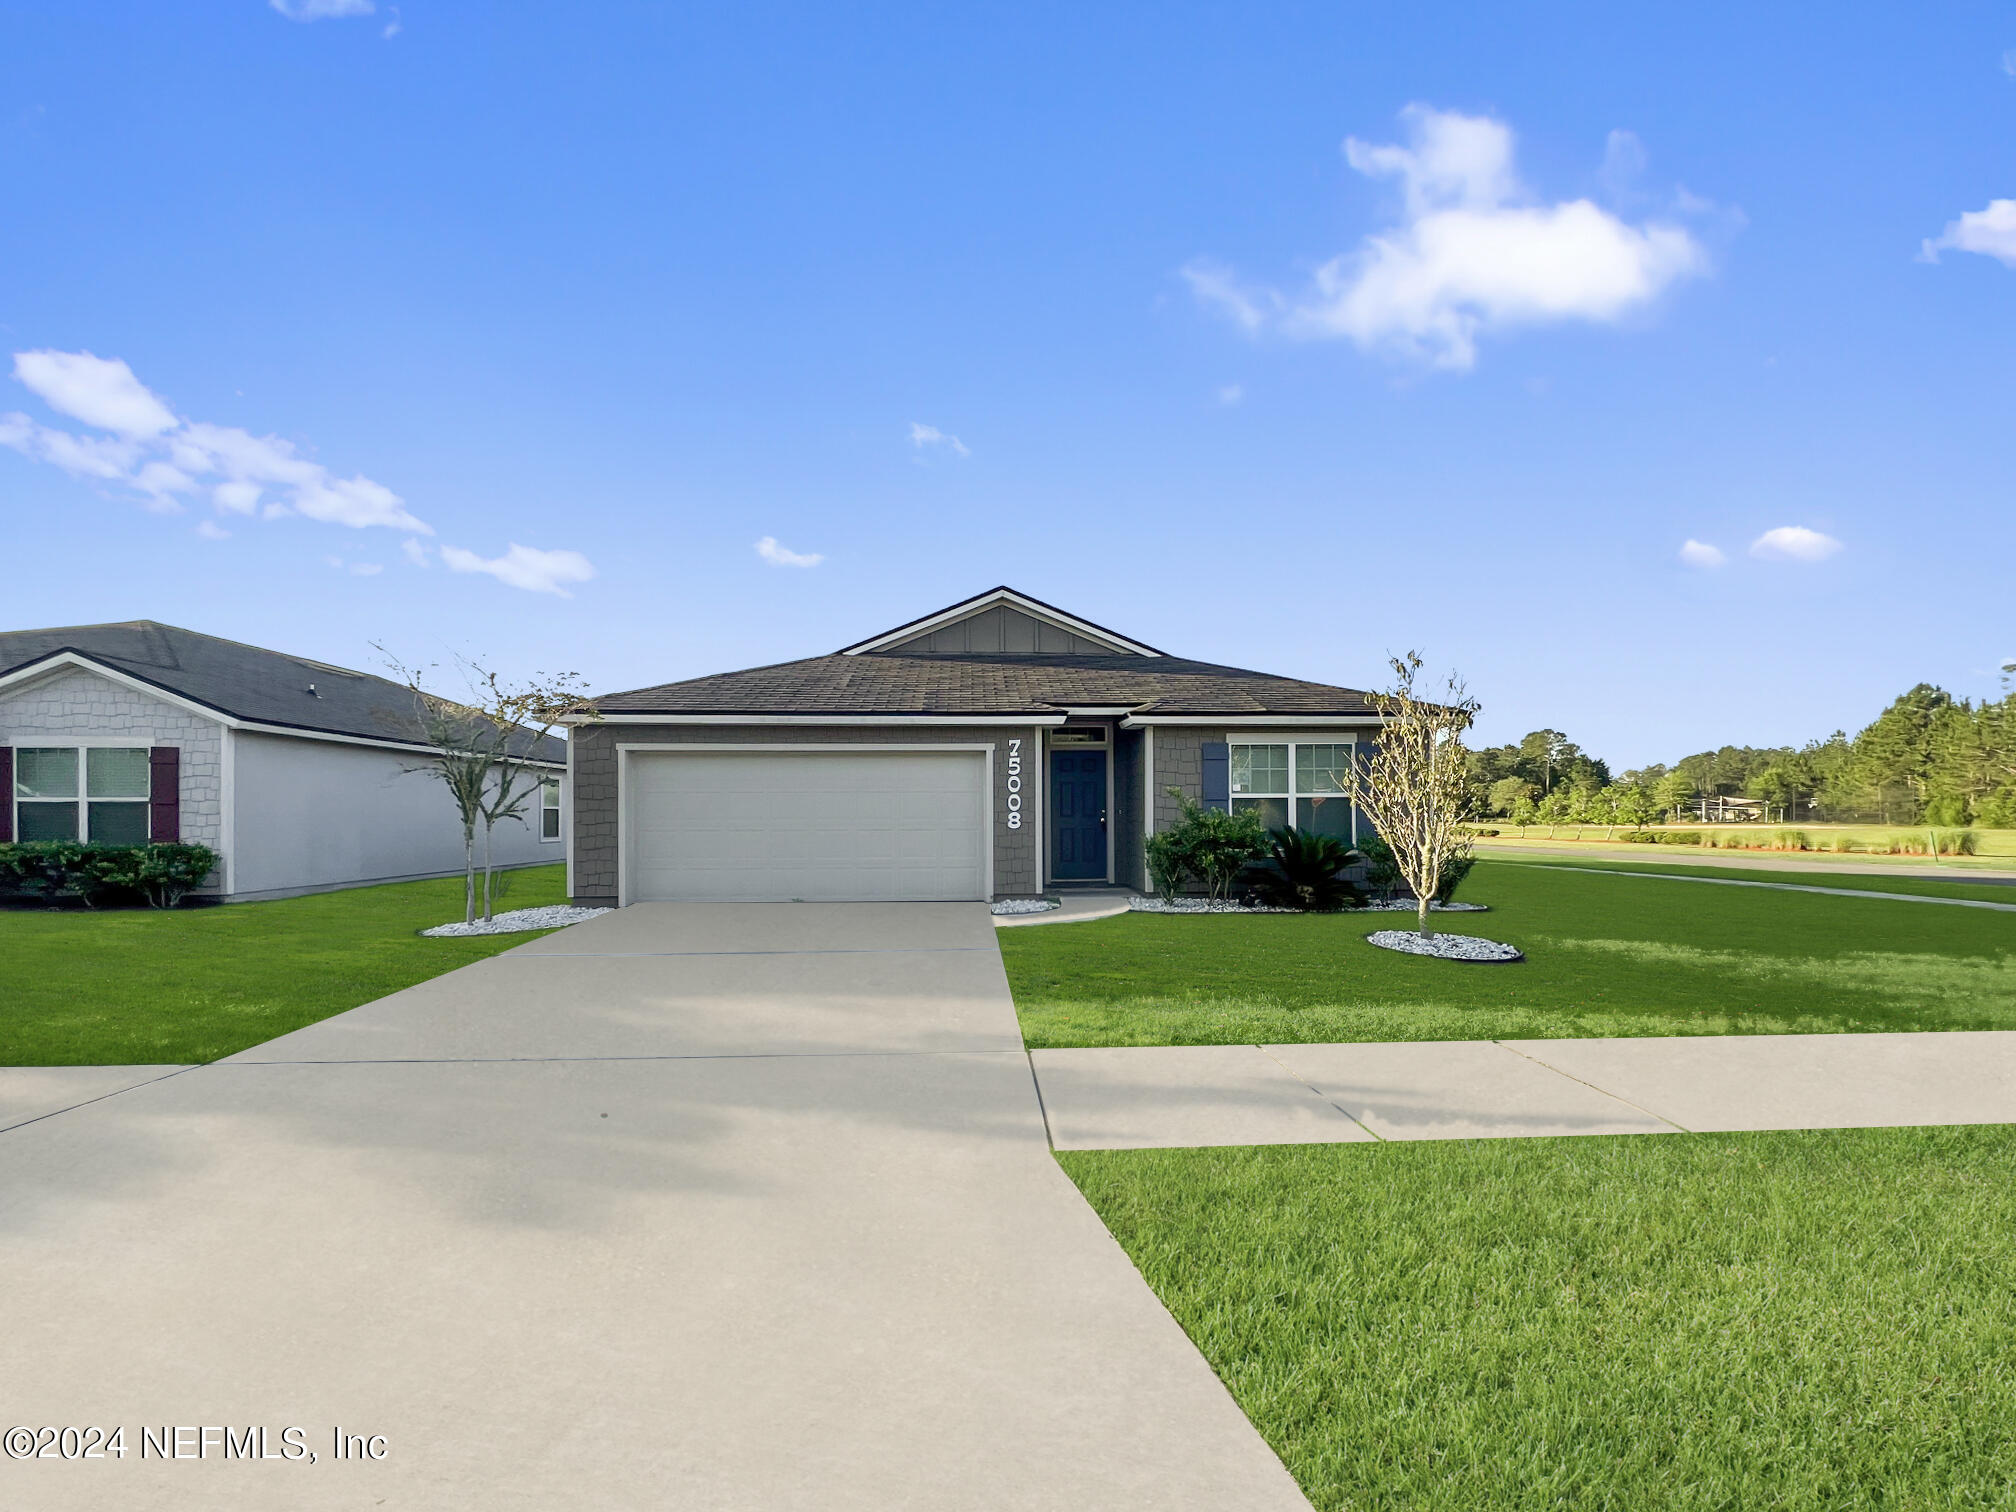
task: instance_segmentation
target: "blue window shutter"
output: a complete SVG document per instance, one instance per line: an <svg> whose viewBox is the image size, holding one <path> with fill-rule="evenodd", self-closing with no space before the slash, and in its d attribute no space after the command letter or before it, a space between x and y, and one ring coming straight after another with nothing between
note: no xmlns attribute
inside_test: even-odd
<svg viewBox="0 0 2016 1512"><path fill-rule="evenodd" d="M1202 778L1202 802L1207 807L1229 813L1229 745L1224 742L1205 742L1201 748Z"/></svg>

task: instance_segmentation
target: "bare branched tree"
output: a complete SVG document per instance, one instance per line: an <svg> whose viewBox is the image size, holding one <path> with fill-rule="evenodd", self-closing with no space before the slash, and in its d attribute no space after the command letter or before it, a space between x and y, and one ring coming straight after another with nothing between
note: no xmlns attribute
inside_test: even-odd
<svg viewBox="0 0 2016 1512"><path fill-rule="evenodd" d="M465 922L475 922L478 900L476 838L479 827L483 836L481 914L485 922L492 918L495 889L492 837L496 825L510 818L525 822L526 805L549 775L550 761L540 754L546 738L560 723L595 719L597 714L578 674L541 675L516 686L465 658L456 659L469 693L465 700L452 700L422 687L420 673L379 648L386 663L412 693L422 738L437 754L409 769L437 777L447 788L462 825L465 851Z"/></svg>
<svg viewBox="0 0 2016 1512"><path fill-rule="evenodd" d="M1467 753L1460 738L1473 722L1479 707L1458 676L1450 675L1444 696L1433 703L1419 696L1416 685L1423 658L1413 651L1391 660L1396 682L1373 700L1384 721L1371 754L1353 761L1352 796L1391 850L1396 867L1418 901L1417 929L1423 938L1433 937L1430 909L1448 862L1468 855L1472 841L1463 823L1468 808Z"/></svg>

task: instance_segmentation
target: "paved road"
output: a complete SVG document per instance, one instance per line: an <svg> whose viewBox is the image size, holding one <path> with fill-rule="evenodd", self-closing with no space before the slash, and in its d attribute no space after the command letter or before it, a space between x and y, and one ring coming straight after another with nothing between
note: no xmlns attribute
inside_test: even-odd
<svg viewBox="0 0 2016 1512"><path fill-rule="evenodd" d="M1883 857L1864 853L1729 851L1686 846L1654 847L1597 841L1498 840L1479 841L1478 853L1492 859L1510 860L1521 855L1551 855L1636 864L1694 865L1735 869L1755 868L1778 871L1803 871L1984 885L2016 885L2016 869L1999 857L1935 864L1930 861Z"/></svg>
<svg viewBox="0 0 2016 1512"><path fill-rule="evenodd" d="M2016 902L1970 899L1915 893L1900 893L1867 889L1699 876L1655 871L1581 867L1529 862L1502 862L1535 869L1614 877L1677 881L1709 885L1776 890L1885 901L1951 906L2016 913Z"/></svg>
<svg viewBox="0 0 2016 1512"><path fill-rule="evenodd" d="M124 1461L0 1463L0 1505L29 1508L216 1508L1305 1509L1293 1483L1053 1161L986 910L979 905L697 906L636 907L552 936L212 1065L105 1093L105 1078L75 1080L99 1098L0 1133L0 1425L126 1425ZM269 1455L300 1425L318 1464L226 1458L214 1434L203 1460L139 1459L141 1426L267 1426ZM331 1459L335 1427L387 1440L383 1461Z"/></svg>
<svg viewBox="0 0 2016 1512"><path fill-rule="evenodd" d="M2016 1122L2016 1031L1073 1049L1032 1051L1052 1138L1059 1149L1351 1142Z"/></svg>

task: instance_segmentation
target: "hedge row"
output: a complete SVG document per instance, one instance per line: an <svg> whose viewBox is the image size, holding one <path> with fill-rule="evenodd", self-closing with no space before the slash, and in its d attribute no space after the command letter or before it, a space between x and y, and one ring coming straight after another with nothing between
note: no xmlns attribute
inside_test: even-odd
<svg viewBox="0 0 2016 1512"><path fill-rule="evenodd" d="M1627 832L1615 838L1629 843L1697 846L1729 850L1760 850L1850 853L1881 855L1924 855L1935 849L1938 855L1967 856L1977 855L1978 837L1973 829L1934 829L1871 837L1841 835L1812 837L1805 830L1734 827L1721 831L1685 830Z"/></svg>
<svg viewBox="0 0 2016 1512"><path fill-rule="evenodd" d="M77 899L89 906L138 898L157 908L171 908L208 878L219 860L214 850L199 844L164 844L120 846L67 841L0 843L0 899Z"/></svg>

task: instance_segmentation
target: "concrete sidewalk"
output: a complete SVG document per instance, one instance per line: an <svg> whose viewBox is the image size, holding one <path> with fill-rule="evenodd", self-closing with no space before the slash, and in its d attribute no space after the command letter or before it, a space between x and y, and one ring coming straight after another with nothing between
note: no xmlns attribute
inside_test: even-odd
<svg viewBox="0 0 2016 1512"><path fill-rule="evenodd" d="M986 909L978 905L644 905L576 927L217 1063L150 1081L0 1134L0 1369L11 1423L126 1426L124 1461L6 1463L6 1506L61 1509L488 1508L1307 1510L1296 1485L1052 1158ZM275 1456L283 1427L303 1427L319 1464L224 1457L214 1437L204 1461L138 1458L141 1427L266 1425ZM331 1460L332 1432L386 1436L383 1460Z"/></svg>
<svg viewBox="0 0 2016 1512"><path fill-rule="evenodd" d="M1031 1052L1053 1145L1060 1149L1419 1140L2016 1122L2016 1030L1942 1033L1064 1049Z"/></svg>

